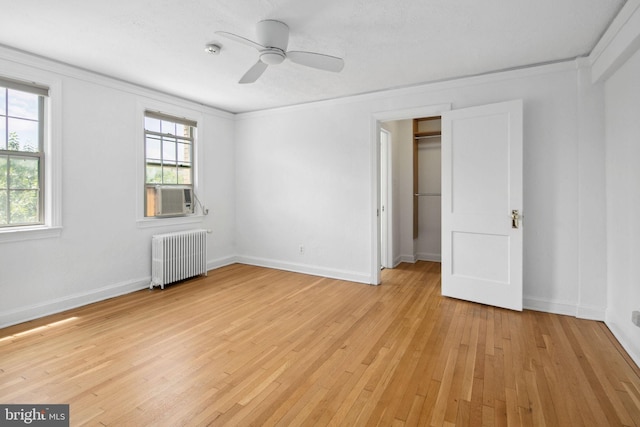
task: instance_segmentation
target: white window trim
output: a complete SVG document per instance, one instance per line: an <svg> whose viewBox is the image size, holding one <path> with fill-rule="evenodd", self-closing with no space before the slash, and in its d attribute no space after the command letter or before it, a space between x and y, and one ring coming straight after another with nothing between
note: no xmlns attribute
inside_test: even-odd
<svg viewBox="0 0 640 427"><path fill-rule="evenodd" d="M45 102L45 136L43 145L45 156L44 197L44 224L31 226L4 227L0 229L0 243L59 237L62 232L62 174L61 170L62 160L62 84L61 79L35 69L11 62L2 63L2 76L11 79L25 81L33 81L49 88L49 95Z"/></svg>
<svg viewBox="0 0 640 427"><path fill-rule="evenodd" d="M155 111L172 116L186 118L197 122L195 144L193 152L193 185L194 193L199 197L204 194L203 175L203 154L204 117L201 112L188 108L149 99L138 101L136 112L136 165L137 169L136 214L136 223L138 228L170 227L168 226L199 223L203 222L204 217L196 202L196 213L187 216L163 218L153 217L145 217L144 210L145 166L144 139L144 119L146 111Z"/></svg>

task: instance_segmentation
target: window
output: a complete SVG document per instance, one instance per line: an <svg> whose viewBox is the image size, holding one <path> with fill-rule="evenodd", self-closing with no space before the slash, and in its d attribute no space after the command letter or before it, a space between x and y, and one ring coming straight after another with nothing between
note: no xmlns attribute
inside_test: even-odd
<svg viewBox="0 0 640 427"><path fill-rule="evenodd" d="M48 95L48 89L30 84L0 78L0 228L37 225L44 224L44 135L45 99Z"/></svg>
<svg viewBox="0 0 640 427"><path fill-rule="evenodd" d="M160 186L164 187L187 188L193 191L194 173L194 145L197 125L195 121L171 116L156 112L146 111L144 128L145 148L145 216L150 217L156 216L157 194L156 188Z"/></svg>

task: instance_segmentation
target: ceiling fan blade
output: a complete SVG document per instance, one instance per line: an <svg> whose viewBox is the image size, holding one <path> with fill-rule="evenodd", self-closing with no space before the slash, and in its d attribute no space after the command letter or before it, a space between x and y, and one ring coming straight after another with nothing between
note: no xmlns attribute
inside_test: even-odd
<svg viewBox="0 0 640 427"><path fill-rule="evenodd" d="M242 84L253 83L261 76L268 66L268 65L260 61L259 61L251 67L240 80L239 83Z"/></svg>
<svg viewBox="0 0 640 427"><path fill-rule="evenodd" d="M290 51L285 54L291 61L298 64L327 71L340 72L344 66L344 62L342 58L317 53L301 51Z"/></svg>
<svg viewBox="0 0 640 427"><path fill-rule="evenodd" d="M264 49L265 47L256 42L241 36L231 33L223 31L216 31L215 33L219 35L227 38L254 48L258 50Z"/></svg>

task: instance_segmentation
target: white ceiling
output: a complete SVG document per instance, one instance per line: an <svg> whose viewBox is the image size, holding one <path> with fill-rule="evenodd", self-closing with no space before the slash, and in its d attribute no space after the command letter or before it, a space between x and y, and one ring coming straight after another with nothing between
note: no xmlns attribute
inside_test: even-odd
<svg viewBox="0 0 640 427"><path fill-rule="evenodd" d="M0 0L0 44L35 54L233 112L242 112L364 93L578 57L589 53L626 0L239 0ZM255 84L239 85L236 81L257 61L257 52L251 48L216 35L216 31L233 32L255 40L255 24L262 19L278 19L290 26L289 50L315 51L345 58L345 68L338 74L316 70L289 62L270 67ZM217 41L223 46L219 57L204 53L204 45Z"/></svg>

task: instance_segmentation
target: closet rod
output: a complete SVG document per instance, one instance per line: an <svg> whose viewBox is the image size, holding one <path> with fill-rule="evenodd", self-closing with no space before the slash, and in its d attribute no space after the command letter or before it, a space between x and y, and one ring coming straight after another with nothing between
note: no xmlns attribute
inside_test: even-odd
<svg viewBox="0 0 640 427"><path fill-rule="evenodd" d="M414 196L441 196L441 194L439 193L415 193Z"/></svg>

